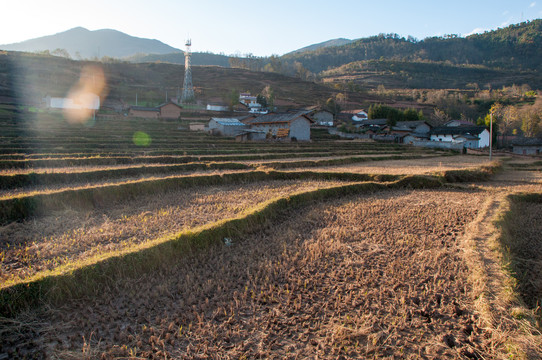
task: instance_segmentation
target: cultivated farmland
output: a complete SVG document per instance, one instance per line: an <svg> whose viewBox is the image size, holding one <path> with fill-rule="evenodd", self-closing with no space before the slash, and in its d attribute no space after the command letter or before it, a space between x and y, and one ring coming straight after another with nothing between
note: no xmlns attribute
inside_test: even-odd
<svg viewBox="0 0 542 360"><path fill-rule="evenodd" d="M540 276L539 232L542 180L538 162L503 158L490 164L485 157L452 154L390 144L333 140L321 135L312 143L243 143L184 130L177 123L103 116L90 124L67 124L56 114L25 115L27 121L2 123L0 158L0 358L84 358L154 358L223 359L282 358L540 358L540 283L530 280Z"/></svg>

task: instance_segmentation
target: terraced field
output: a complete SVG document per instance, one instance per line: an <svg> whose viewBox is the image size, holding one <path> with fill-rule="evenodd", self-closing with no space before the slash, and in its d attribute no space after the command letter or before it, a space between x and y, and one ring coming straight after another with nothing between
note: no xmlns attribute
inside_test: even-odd
<svg viewBox="0 0 542 360"><path fill-rule="evenodd" d="M503 271L503 262L521 258L521 249L509 254L499 242L511 222L505 221L514 193L542 194L542 179L536 162L502 159L499 165L481 157L450 154L388 144L332 140L321 135L311 143L245 143L183 130L178 123L122 118L99 118L93 124L67 124L55 115L28 116L27 122L1 124L0 164L0 358L114 359L119 358L193 359L284 358L540 358L541 334L536 305L521 296L539 296L539 287L513 286L513 271ZM539 196L530 196L533 205L513 207L514 214L529 212L525 227L540 220ZM525 246L537 248L536 229ZM519 224L505 238L514 240ZM498 215L504 219L501 226L493 224ZM540 262L538 255L528 261Z"/></svg>

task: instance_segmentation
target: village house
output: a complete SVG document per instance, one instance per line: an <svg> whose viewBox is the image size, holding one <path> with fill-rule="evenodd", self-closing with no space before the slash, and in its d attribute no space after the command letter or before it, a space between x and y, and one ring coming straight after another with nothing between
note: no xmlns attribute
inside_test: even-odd
<svg viewBox="0 0 542 360"><path fill-rule="evenodd" d="M353 121L357 122L360 121L368 120L368 114L363 110L358 110L353 114L352 118L352 122Z"/></svg>
<svg viewBox="0 0 542 360"><path fill-rule="evenodd" d="M207 104L206 109L208 111L218 111L216 112L228 111L229 109L229 107L227 105L218 103L209 103L211 104Z"/></svg>
<svg viewBox="0 0 542 360"><path fill-rule="evenodd" d="M444 126L454 127L455 126L475 126L477 125L472 122L471 122L464 120L451 120L445 123L444 122Z"/></svg>
<svg viewBox="0 0 542 360"><path fill-rule="evenodd" d="M158 106L158 107L160 111L160 118L167 119L180 119L182 107L179 105L170 101L170 102L165 103Z"/></svg>
<svg viewBox="0 0 542 360"><path fill-rule="evenodd" d="M95 110L95 111L100 109L100 98L98 95L91 93L85 93L84 96L64 98L47 96L43 98L43 102L46 108L51 109L84 109Z"/></svg>
<svg viewBox="0 0 542 360"><path fill-rule="evenodd" d="M538 155L542 154L542 138L518 138L512 142L512 148L513 153L523 155Z"/></svg>
<svg viewBox="0 0 542 360"><path fill-rule="evenodd" d="M238 142L255 141L261 141L266 139L267 135L264 131L248 129L245 129L236 135L236 141Z"/></svg>
<svg viewBox="0 0 542 360"><path fill-rule="evenodd" d="M334 118L333 113L327 110L323 109L319 110L315 110L308 113L309 116L314 120L315 124L315 125L326 126L333 126L334 124Z"/></svg>
<svg viewBox="0 0 542 360"><path fill-rule="evenodd" d="M310 141L310 125L315 122L307 115L305 111L301 112L283 113L271 113L257 117L251 120L245 121L246 124L250 125L250 129L262 131L274 137L284 137L301 141Z"/></svg>
<svg viewBox="0 0 542 360"><path fill-rule="evenodd" d="M129 116L145 118L149 118L176 119L180 119L182 107L179 105L172 102L168 102L155 107L130 106L129 111Z"/></svg>
<svg viewBox="0 0 542 360"><path fill-rule="evenodd" d="M128 115L133 117L148 118L155 118L155 119L159 118L160 114L160 109L156 107L130 106Z"/></svg>
<svg viewBox="0 0 542 360"><path fill-rule="evenodd" d="M245 107L247 108L250 113L261 114L267 114L268 112L267 110L263 108L261 104L257 102L257 97L253 96L249 93L241 93L239 97L239 103Z"/></svg>
<svg viewBox="0 0 542 360"><path fill-rule="evenodd" d="M470 148L472 149L488 147L490 136L489 132L485 126L445 126L433 128L430 132L430 141L445 142L455 144L462 144L464 148Z"/></svg>
<svg viewBox="0 0 542 360"><path fill-rule="evenodd" d="M249 128L249 126L243 123L239 119L233 118L214 118L214 117L209 120L208 129L209 133L216 135L229 136L236 136L244 130Z"/></svg>
<svg viewBox="0 0 542 360"><path fill-rule="evenodd" d="M368 119L355 124L354 126L362 130L366 133L369 133L374 134L379 133L385 130L387 126L388 120L386 119Z"/></svg>
<svg viewBox="0 0 542 360"><path fill-rule="evenodd" d="M257 97L255 96L253 96L249 93L240 93L239 100L239 102L250 108L252 106L260 105L257 102Z"/></svg>
<svg viewBox="0 0 542 360"><path fill-rule="evenodd" d="M341 112L342 116L347 115L348 119L354 122L359 122L364 121L369 119L368 116L367 112L361 109L356 109L358 110L345 110Z"/></svg>
<svg viewBox="0 0 542 360"><path fill-rule="evenodd" d="M416 121L400 121L395 124L392 128L392 133L403 133L408 134L412 133L419 134L428 134L433 127L425 121L421 120Z"/></svg>
<svg viewBox="0 0 542 360"><path fill-rule="evenodd" d="M402 143L405 144L412 145L416 143L429 141L430 136L429 133L417 133L411 132L413 133L406 134L402 139Z"/></svg>

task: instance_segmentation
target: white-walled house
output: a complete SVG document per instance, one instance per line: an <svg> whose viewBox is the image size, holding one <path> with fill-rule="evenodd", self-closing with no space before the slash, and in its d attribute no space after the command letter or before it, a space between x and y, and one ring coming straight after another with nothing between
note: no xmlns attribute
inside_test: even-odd
<svg viewBox="0 0 542 360"><path fill-rule="evenodd" d="M223 104L209 103L208 105L207 103L206 110L209 111L218 111L216 112L228 111L229 109L229 107L228 106Z"/></svg>
<svg viewBox="0 0 542 360"><path fill-rule="evenodd" d="M245 105L250 108L253 107L255 107L260 104L257 103L257 97L255 96L253 96L249 93L241 93L239 97L239 102Z"/></svg>
<svg viewBox="0 0 542 360"><path fill-rule="evenodd" d="M368 114L363 110L358 110L357 112L353 114L352 119L354 121L363 121L368 120Z"/></svg>
<svg viewBox="0 0 542 360"><path fill-rule="evenodd" d="M445 126L433 128L430 132L430 141L445 142L458 144L461 143L466 148L484 148L489 146L490 138L490 134L486 127L482 126Z"/></svg>
<svg viewBox="0 0 542 360"><path fill-rule="evenodd" d="M74 109L76 110L81 109L100 110L100 98L98 95L91 93L82 93L75 97L64 98L47 96L43 99L46 108L55 109Z"/></svg>
<svg viewBox="0 0 542 360"><path fill-rule="evenodd" d="M286 132L288 133L288 138L303 141L310 141L310 126L314 121L304 112L298 112L296 113L272 113L260 116L245 122L246 124L250 125L250 129L255 130L262 131L272 136L280 136Z"/></svg>

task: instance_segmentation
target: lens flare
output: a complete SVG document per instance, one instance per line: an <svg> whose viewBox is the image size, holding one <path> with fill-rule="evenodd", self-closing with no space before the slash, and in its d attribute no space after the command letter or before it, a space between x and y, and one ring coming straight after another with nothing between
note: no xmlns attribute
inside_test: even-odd
<svg viewBox="0 0 542 360"><path fill-rule="evenodd" d="M69 123L86 123L100 107L100 99L106 96L105 92L106 84L104 71L101 67L94 65L87 65L82 69L80 78L77 84L75 84L69 92L66 99L64 99L64 114Z"/></svg>
<svg viewBox="0 0 542 360"><path fill-rule="evenodd" d="M138 146L149 146L151 143L151 137L147 133L140 131L138 131L134 133L133 138L133 143Z"/></svg>

